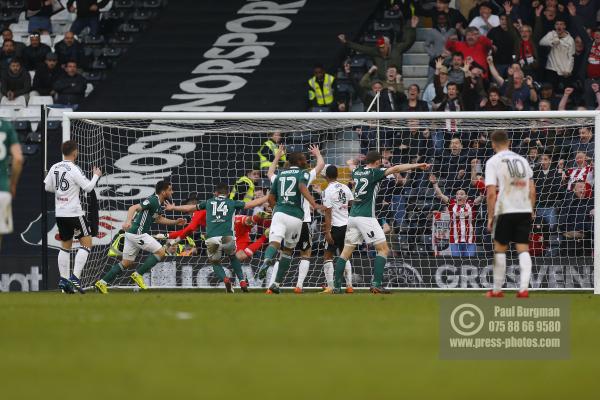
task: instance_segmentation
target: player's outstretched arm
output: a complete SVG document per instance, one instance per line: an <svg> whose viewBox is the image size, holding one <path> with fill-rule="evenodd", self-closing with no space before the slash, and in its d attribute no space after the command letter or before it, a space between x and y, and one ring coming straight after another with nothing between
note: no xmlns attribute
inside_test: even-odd
<svg viewBox="0 0 600 400"><path fill-rule="evenodd" d="M180 225L185 225L187 219L183 218L179 218L175 220L169 219L161 215L157 218L155 222L158 224L166 225L171 226Z"/></svg>
<svg viewBox="0 0 600 400"><path fill-rule="evenodd" d="M437 182L437 177L436 179L435 175L431 174L429 178L430 182L431 182L435 192L436 197L438 197L443 203L447 204L449 203L449 199L442 191Z"/></svg>
<svg viewBox="0 0 600 400"><path fill-rule="evenodd" d="M280 145L276 153L275 154L273 162L271 164L268 169L267 174L268 179L271 180L274 175L275 175L275 171L283 154L285 154L285 147L284 145Z"/></svg>
<svg viewBox="0 0 600 400"><path fill-rule="evenodd" d="M269 198L266 196L259 198L249 201L244 205L244 209L251 209L255 207L260 206L264 204L269 202Z"/></svg>
<svg viewBox="0 0 600 400"><path fill-rule="evenodd" d="M299 186L299 190L301 193L313 208L313 209L318 210L324 210L325 207L317 203L314 198L310 193L306 185L301 183Z"/></svg>
<svg viewBox="0 0 600 400"><path fill-rule="evenodd" d="M424 163L415 163L413 164L401 164L388 168L384 171L384 175L387 176L392 174L405 172L418 169L426 170L430 168L430 164Z"/></svg>
<svg viewBox="0 0 600 400"><path fill-rule="evenodd" d="M164 207L166 211L176 211L186 213L192 212L197 210L197 205L193 204L189 205L183 205L177 206L172 203L166 203Z"/></svg>
<svg viewBox="0 0 600 400"><path fill-rule="evenodd" d="M315 168L314 168L316 176L319 176L325 166L325 162L323 157L318 146L314 145L310 145L309 148L310 153L315 157L317 162L316 163Z"/></svg>

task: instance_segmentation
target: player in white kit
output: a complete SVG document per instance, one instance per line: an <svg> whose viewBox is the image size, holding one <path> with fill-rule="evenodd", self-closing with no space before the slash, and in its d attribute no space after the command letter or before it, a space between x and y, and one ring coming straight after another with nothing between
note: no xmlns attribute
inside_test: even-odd
<svg viewBox="0 0 600 400"><path fill-rule="evenodd" d="M506 253L511 242L515 243L516 250L519 258L520 274L520 283L517 297L528 297L528 289L532 268L532 263L529 251L529 238L536 195L532 169L524 158L510 150L510 142L505 131L494 131L491 136L492 146L496 154L486 162L485 173L485 183L487 192L488 212L488 229L492 234L494 242L493 289L487 293L487 297L503 297L502 288L504 284L506 271Z"/></svg>
<svg viewBox="0 0 600 400"><path fill-rule="evenodd" d="M58 264L60 276L59 287L64 293L74 293L74 289L84 293L80 283L81 274L92 247L91 227L82 208L80 200L80 189L88 193L92 191L101 175L100 168L93 167L93 177L91 181L87 179L83 172L75 163L78 156L78 147L75 141L69 140L62 144L63 161L55 164L51 167L44 181L46 191L55 193L55 210L56 220L62 245L58 255ZM70 253L74 237L79 240L80 246L75 257L75 263L73 272L70 276Z"/></svg>
<svg viewBox="0 0 600 400"><path fill-rule="evenodd" d="M348 223L349 215L348 211L354 198L352 191L348 187L348 186L337 181L338 175L338 168L332 164L325 167L325 175L328 185L323 194L323 204L326 208L325 213L324 229L325 239L324 262L323 266L327 283L324 293L331 293L334 285L334 269L333 260L335 256L343 251L346 231ZM345 267L344 274L346 282L346 293L353 293L351 262L348 260Z"/></svg>

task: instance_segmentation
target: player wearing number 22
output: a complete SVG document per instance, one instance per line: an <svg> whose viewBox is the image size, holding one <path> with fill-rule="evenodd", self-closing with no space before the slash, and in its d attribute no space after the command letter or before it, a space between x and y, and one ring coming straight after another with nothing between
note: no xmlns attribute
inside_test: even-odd
<svg viewBox="0 0 600 400"><path fill-rule="evenodd" d="M333 293L342 293L341 288L345 266L356 246L364 243L373 244L377 252L374 264L374 270L372 284L370 290L373 294L388 293L382 285L384 270L389 250L384 233L376 218L375 205L380 181L388 175L416 169L428 169L430 165L425 163L397 165L386 169L381 169L382 157L378 151L369 151L366 156L366 166L357 167L352 173L352 178L354 182L354 200L351 208L346 232L344 249L335 264L334 275L334 288Z"/></svg>
<svg viewBox="0 0 600 400"><path fill-rule="evenodd" d="M231 278L227 277L221 263L223 256L229 257L231 265L243 291L247 291L247 282L244 278L240 261L236 256L236 239L234 235L234 218L237 210L254 208L267 202L267 198L260 198L246 202L228 199L229 191L227 184L219 182L214 189L214 197L195 205L185 205L179 206L167 205L166 210L171 211L191 212L195 210L206 210L206 243L208 259L220 281L224 282L227 293L233 293Z"/></svg>
<svg viewBox="0 0 600 400"><path fill-rule="evenodd" d="M305 171L307 163L306 156L301 153L292 153L287 156L291 168L280 171L273 181L268 199L270 206L275 207L269 235L270 244L265 252L265 257L259 271L259 276L264 276L268 268L274 263L274 259L281 246L281 242L284 241L284 248L281 252L277 273L274 281L266 293L280 294L280 285L291 263L291 256L294 249L300 239L304 215L303 204L306 199L315 210L320 210L324 207L317 204L308 190L307 185L310 178L309 172Z"/></svg>
<svg viewBox="0 0 600 400"><path fill-rule="evenodd" d="M486 162L485 174L488 208L488 230L492 232L494 243L493 289L487 293L487 297L503 297L502 288L505 279L506 267L506 252L511 242L515 243L519 259L520 273L520 285L517 297L528 297L528 289L532 268L532 262L529 252L529 238L536 195L532 169L524 158L510 150L510 143L506 131L494 131L491 136L492 146L496 154Z"/></svg>
<svg viewBox="0 0 600 400"><path fill-rule="evenodd" d="M174 220L166 218L162 215L163 203L172 197L173 189L170 181L162 180L155 185L155 193L146 199L142 203L131 206L128 210L127 217L123 227L125 234L122 261L114 265L94 286L103 294L108 293L108 285L116 278L118 274L133 266L138 253L142 250L151 253L139 267L129 276L141 289L148 289L143 278L143 274L149 271L166 256L165 248L148 233L153 222L160 224L172 226L185 224L185 219L181 218Z"/></svg>
<svg viewBox="0 0 600 400"><path fill-rule="evenodd" d="M46 191L55 193L55 209L56 221L61 242L61 248L58 255L58 266L60 275L59 288L65 293L74 293L74 289L84 293L80 283L80 277L92 247L91 227L82 208L80 200L80 189L88 193L92 191L101 175L101 171L97 168L93 169L94 176L91 181L87 179L82 171L75 163L78 156L78 146L76 142L69 140L62 144L63 161L55 164L51 167L44 181ZM70 255L73 239L79 239L80 246L75 257L75 262L72 274L70 276Z"/></svg>

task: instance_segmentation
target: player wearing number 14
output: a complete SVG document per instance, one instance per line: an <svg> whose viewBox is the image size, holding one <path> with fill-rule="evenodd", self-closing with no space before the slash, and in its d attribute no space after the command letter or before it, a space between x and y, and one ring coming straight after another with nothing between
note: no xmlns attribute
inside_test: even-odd
<svg viewBox="0 0 600 400"><path fill-rule="evenodd" d="M240 260L235 256L236 250L236 239L233 232L236 210L245 209L251 209L265 203L268 198L261 198L245 202L228 199L229 191L227 184L221 182L215 186L213 198L195 205L185 205L179 206L167 205L166 210L171 211L190 212L198 210L206 210L206 245L208 258L213 267L213 271L224 284L228 293L233 293L231 278L227 277L221 263L223 255L228 256L233 270L240 283L241 291L248 292L248 283L244 278Z"/></svg>

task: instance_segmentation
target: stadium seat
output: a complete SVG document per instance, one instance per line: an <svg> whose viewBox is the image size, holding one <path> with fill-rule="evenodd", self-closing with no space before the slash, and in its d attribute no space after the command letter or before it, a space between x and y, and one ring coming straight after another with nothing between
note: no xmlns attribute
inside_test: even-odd
<svg viewBox="0 0 600 400"><path fill-rule="evenodd" d="M94 85L91 83L87 83L86 88L85 94L84 95L85 97L89 96L94 89Z"/></svg>
<svg viewBox="0 0 600 400"><path fill-rule="evenodd" d="M37 154L39 150L39 145L35 144L21 144L22 153L27 156L32 156Z"/></svg>
<svg viewBox="0 0 600 400"><path fill-rule="evenodd" d="M19 35L23 33L27 34L28 32L28 22L26 21L24 22L19 22L10 24L9 28L13 33L15 35ZM17 14L16 13L18 19L18 12Z"/></svg>
<svg viewBox="0 0 600 400"><path fill-rule="evenodd" d="M132 9L136 6L135 5L133 0L114 0L113 3L113 8L116 9Z"/></svg>
<svg viewBox="0 0 600 400"><path fill-rule="evenodd" d="M72 23L71 21L51 21L53 33L61 36L65 33L69 31ZM54 43L55 43L59 42L55 39Z"/></svg>
<svg viewBox="0 0 600 400"><path fill-rule="evenodd" d="M366 45L374 45L376 42L379 36L379 35L372 33L367 33L362 37L361 42Z"/></svg>
<svg viewBox="0 0 600 400"><path fill-rule="evenodd" d="M66 21L71 22L74 20L75 14L70 13L66 8L51 16L51 22L58 21Z"/></svg>
<svg viewBox="0 0 600 400"><path fill-rule="evenodd" d="M133 43L133 36L130 34L122 32L119 32L109 39L108 43L114 45L123 46L127 46Z"/></svg>
<svg viewBox="0 0 600 400"><path fill-rule="evenodd" d="M4 26L19 22L18 21L19 15L19 11L10 10L2 8L2 9L0 13L0 24Z"/></svg>
<svg viewBox="0 0 600 400"><path fill-rule="evenodd" d="M385 10L383 15L383 19L385 20L394 21L398 21L401 16L401 12L396 10L390 10L392 9L388 10Z"/></svg>
<svg viewBox="0 0 600 400"><path fill-rule="evenodd" d="M64 39L64 34L58 34L54 37L53 42L53 47L58 43Z"/></svg>
<svg viewBox="0 0 600 400"><path fill-rule="evenodd" d="M28 132L32 130L31 122L29 120L25 119L18 119L13 121L13 126L14 128L20 135L25 136Z"/></svg>
<svg viewBox="0 0 600 400"><path fill-rule="evenodd" d="M100 81L104 79L104 75L102 72L98 71L84 71L83 73L82 71L82 76L89 82L95 82Z"/></svg>
<svg viewBox="0 0 600 400"><path fill-rule="evenodd" d="M42 133L40 132L32 131L28 133L25 140L25 143L30 144L32 144L41 143L42 139Z"/></svg>
<svg viewBox="0 0 600 400"><path fill-rule="evenodd" d="M26 106L26 100L25 96L19 96L13 100L10 100L5 96L4 95L0 101L0 106L2 107L16 109L25 108Z"/></svg>
<svg viewBox="0 0 600 400"><path fill-rule="evenodd" d="M143 30L144 26L144 25L139 22L135 21L137 22L127 22L120 25L117 29L118 32L133 33L137 33Z"/></svg>
<svg viewBox="0 0 600 400"><path fill-rule="evenodd" d="M162 1L160 0L142 0L143 8L153 9L160 8L162 5Z"/></svg>
<svg viewBox="0 0 600 400"><path fill-rule="evenodd" d="M52 97L50 96L31 96L28 103L28 107L44 105L52 105L54 102Z"/></svg>
<svg viewBox="0 0 600 400"><path fill-rule="evenodd" d="M13 109L7 108L2 108L4 107L0 108L0 119L11 121L15 119L15 112Z"/></svg>
<svg viewBox="0 0 600 400"><path fill-rule="evenodd" d="M132 18L134 21L149 21L153 16L153 15L152 11L144 9L138 9L133 13Z"/></svg>
<svg viewBox="0 0 600 400"><path fill-rule="evenodd" d="M103 45L105 41L105 39L103 35L86 35L81 38L81 41L84 45L89 46L94 46Z"/></svg>
<svg viewBox="0 0 600 400"><path fill-rule="evenodd" d="M41 118L41 110L39 106L32 106L34 107L29 107L20 109L16 114L16 120L18 120L39 121Z"/></svg>
<svg viewBox="0 0 600 400"><path fill-rule="evenodd" d="M6 8L9 9L14 9L19 10L19 12L25 8L25 0L8 0L5 5Z"/></svg>
<svg viewBox="0 0 600 400"><path fill-rule="evenodd" d="M121 48L111 47L105 47L102 52L102 56L105 57L110 57L114 58L119 57L121 56L123 51Z"/></svg>
<svg viewBox="0 0 600 400"><path fill-rule="evenodd" d="M104 70L108 69L107 61L102 58L97 58L93 60L91 64L91 69L94 70Z"/></svg>
<svg viewBox="0 0 600 400"><path fill-rule="evenodd" d="M49 35L41 35L40 37L41 43L48 45L50 47L52 47L52 37Z"/></svg>
<svg viewBox="0 0 600 400"><path fill-rule="evenodd" d="M328 112L330 111L329 107L312 107L310 110L310 112Z"/></svg>

